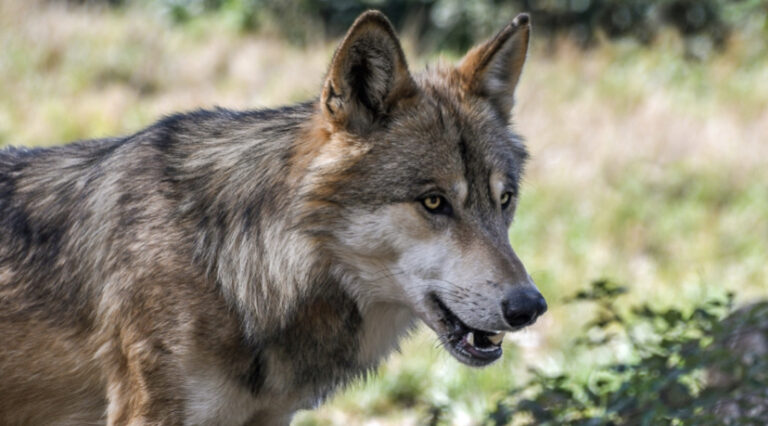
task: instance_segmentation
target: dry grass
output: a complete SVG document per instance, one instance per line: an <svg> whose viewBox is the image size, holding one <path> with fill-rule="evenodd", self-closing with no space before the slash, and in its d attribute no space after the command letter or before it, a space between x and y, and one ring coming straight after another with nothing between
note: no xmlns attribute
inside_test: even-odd
<svg viewBox="0 0 768 426"><path fill-rule="evenodd" d="M567 345L585 316L583 308L561 306L562 299L595 278L608 277L631 287L631 298L687 306L707 295L736 290L740 301L768 294L768 139L768 57L751 40L736 39L730 52L701 64L681 60L679 40L668 36L650 51L622 43L585 53L563 44L554 56L535 44L518 93L517 127L528 139L532 157L517 220L511 231L512 242L553 307L536 326L507 343L505 361L479 372L460 366L437 348L431 335L422 331L382 368L377 377L342 394L316 412L301 414L298 424L340 424L366 421L371 424L417 424L427 416L424 402L448 406L452 423L472 424L502 392L519 383L527 365L552 370L581 369L586 377L594 360L570 360ZM272 106L315 97L334 43L321 42L301 50L269 36L239 33L217 18L173 28L158 11L133 8L123 11L71 8L58 3L0 2L0 144L41 145L134 132L165 114L214 105L236 108ZM412 68L420 69L424 61L413 60Z"/></svg>
<svg viewBox="0 0 768 426"><path fill-rule="evenodd" d="M0 143L44 145L79 138L92 138L133 132L164 115L179 111L219 105L235 108L266 107L314 97L333 46L325 43L306 50L298 50L280 41L239 34L220 21L211 21L207 28L171 28L159 12L132 9L122 12L78 8L56 3L35 7L33 2L1 2L0 8L0 42L4 46L0 66L0 90L4 95L0 103Z"/></svg>

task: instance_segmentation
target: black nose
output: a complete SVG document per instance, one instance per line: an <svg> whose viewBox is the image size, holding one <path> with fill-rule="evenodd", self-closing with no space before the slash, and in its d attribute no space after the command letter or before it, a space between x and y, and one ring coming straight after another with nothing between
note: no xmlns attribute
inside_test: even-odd
<svg viewBox="0 0 768 426"><path fill-rule="evenodd" d="M539 291L531 287L515 287L507 293L505 298L502 302L502 307L504 316L507 323L513 327L521 327L533 324L539 316L545 313L547 309L547 304L544 298Z"/></svg>

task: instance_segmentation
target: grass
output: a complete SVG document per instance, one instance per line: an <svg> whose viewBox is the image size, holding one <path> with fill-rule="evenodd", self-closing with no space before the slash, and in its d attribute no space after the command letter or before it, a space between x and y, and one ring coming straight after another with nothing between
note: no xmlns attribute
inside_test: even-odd
<svg viewBox="0 0 768 426"><path fill-rule="evenodd" d="M517 95L516 126L527 137L532 156L516 221L510 231L511 242L551 304L550 312L534 327L507 340L503 361L480 371L461 366L436 345L434 336L422 328L371 379L351 387L317 410L297 415L296 424L422 424L434 417L434 407L443 407L445 423L475 424L508 389L525 381L529 366L551 371L576 371L586 378L598 360L571 358L568 345L587 315L584 305L563 305L563 299L602 276L631 287L630 300L686 307L707 296L735 291L740 302L768 295L768 143L768 53L754 38L737 36L728 52L698 63L683 60L681 41L665 34L650 50L622 42L583 52L563 43L554 51L535 43ZM0 2L0 145L42 145L135 132L163 115L178 111L217 105L235 108L275 106L316 96L334 44L322 41L300 49L267 34L244 34L234 29L227 19L214 16L173 27L160 10L135 7L120 10L74 7L61 3ZM440 55L416 55L405 40L414 70Z"/></svg>

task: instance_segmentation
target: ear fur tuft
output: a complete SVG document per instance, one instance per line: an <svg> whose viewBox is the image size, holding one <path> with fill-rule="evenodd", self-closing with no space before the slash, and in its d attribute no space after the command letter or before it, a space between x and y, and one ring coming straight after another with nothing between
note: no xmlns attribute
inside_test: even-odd
<svg viewBox="0 0 768 426"><path fill-rule="evenodd" d="M337 126L356 132L364 132L380 119L386 116L397 103L399 99L410 96L415 89L401 45L389 20L379 11L367 11L357 18L335 52L326 79L321 98L321 106L326 117Z"/></svg>

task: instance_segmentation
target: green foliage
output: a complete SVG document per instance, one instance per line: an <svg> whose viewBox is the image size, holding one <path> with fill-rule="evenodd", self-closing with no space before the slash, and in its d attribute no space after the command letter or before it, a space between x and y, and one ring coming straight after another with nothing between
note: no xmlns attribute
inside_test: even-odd
<svg viewBox="0 0 768 426"><path fill-rule="evenodd" d="M649 1L629 0L481 0L468 2L457 0L350 0L341 1L320 0L162 0L169 17L175 22L185 22L204 13L219 12L229 14L240 28L249 30L270 24L291 40L302 41L315 37L317 28L323 28L328 36L337 36L343 33L358 14L367 9L379 9L386 13L397 26L415 29L420 40L431 47L463 51L475 42L505 24L517 13L526 11L532 14L539 34L552 36L564 34L583 46L593 45L601 33L608 39L633 38L645 43L651 42L662 27L672 28L686 38L698 38L700 43L692 45L692 49L700 48L702 40L710 47L723 48L731 30L743 30L746 18L762 19L763 27L767 27L768 0L756 0L734 2L723 0L655 0Z"/></svg>
<svg viewBox="0 0 768 426"><path fill-rule="evenodd" d="M585 382L567 373L551 376L533 370L533 379L524 386L512 390L488 415L487 424L508 424L514 419L526 418L533 424L568 424L591 425L616 424L758 424L756 413L765 411L768 404L768 359L764 349L749 346L765 344L768 333L768 302L757 304L723 319L732 306L733 295L704 302L691 311L641 304L624 311L616 304L616 298L626 290L605 279L594 282L591 289L578 292L569 302L593 302L597 308L594 318L587 324L582 337L576 340L572 351L595 351L599 349L627 347L632 355L629 359L617 359L596 368ZM747 341L755 337L761 340L756 343ZM733 349L743 348L742 353Z"/></svg>

